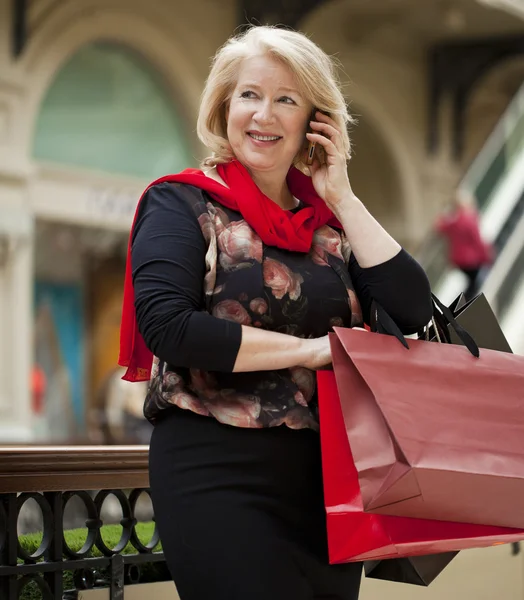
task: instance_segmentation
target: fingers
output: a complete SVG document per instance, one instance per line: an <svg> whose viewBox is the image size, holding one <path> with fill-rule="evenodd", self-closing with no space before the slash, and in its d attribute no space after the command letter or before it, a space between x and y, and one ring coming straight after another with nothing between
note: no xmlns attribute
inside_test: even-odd
<svg viewBox="0 0 524 600"><path fill-rule="evenodd" d="M317 110L315 113L314 117L316 121L326 123L333 125L335 125L335 121L330 117L322 112Z"/></svg>
<svg viewBox="0 0 524 600"><path fill-rule="evenodd" d="M329 146L322 143L322 140L318 138L309 137L311 135L320 135L325 139L329 139L338 152L343 155L344 154L342 137L338 127L334 120L317 110L313 118L316 120L311 120L309 124L312 130L312 134L307 134L308 139L320 143L325 148L326 152L329 152Z"/></svg>
<svg viewBox="0 0 524 600"><path fill-rule="evenodd" d="M313 162L309 165L308 165L310 172L311 176L314 176L315 174L321 166L320 160L319 160L317 154L316 156L316 152L313 159Z"/></svg>
<svg viewBox="0 0 524 600"><path fill-rule="evenodd" d="M314 132L318 132L323 134L334 143L338 150L341 150L341 138L340 133L337 128L330 124L316 121L310 121L310 125Z"/></svg>
<svg viewBox="0 0 524 600"><path fill-rule="evenodd" d="M320 111L316 111L314 118L314 122L325 124L332 127L341 140L341 132L339 124L331 117L326 115Z"/></svg>
<svg viewBox="0 0 524 600"><path fill-rule="evenodd" d="M311 133L307 133L306 136L308 140L319 144L323 147L326 152L327 156L335 158L340 154L336 146L332 141L321 134Z"/></svg>

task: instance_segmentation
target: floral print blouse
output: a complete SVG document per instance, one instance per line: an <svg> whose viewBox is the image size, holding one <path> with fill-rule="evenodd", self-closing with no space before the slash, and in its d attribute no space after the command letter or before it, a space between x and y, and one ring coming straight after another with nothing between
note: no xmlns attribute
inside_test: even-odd
<svg viewBox="0 0 524 600"><path fill-rule="evenodd" d="M376 298L401 325L419 327L424 318L429 301L429 286L423 270L404 250L388 262L370 269L360 268L343 233L328 226L316 230L309 254L266 246L238 212L224 208L203 191L188 185L164 183L151 188L143 199L133 238L132 263L138 325L146 343L155 355L152 376L144 407L144 416L153 423L164 409L174 405L234 426L256 428L279 426L319 429L315 372L299 366L281 370L235 373L233 367L240 345L242 324L305 338L321 337L337 326L362 326L372 298ZM395 284L404 279L409 284L409 292Z"/></svg>

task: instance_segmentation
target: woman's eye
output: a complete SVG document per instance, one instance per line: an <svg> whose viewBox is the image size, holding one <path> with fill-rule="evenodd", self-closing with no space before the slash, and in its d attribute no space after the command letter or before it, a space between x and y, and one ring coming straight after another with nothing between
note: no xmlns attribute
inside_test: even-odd
<svg viewBox="0 0 524 600"><path fill-rule="evenodd" d="M285 96L279 99L280 102L289 103L295 104L295 102L292 98Z"/></svg>
<svg viewBox="0 0 524 600"><path fill-rule="evenodd" d="M243 98L251 98L255 96L254 92L249 90L242 92L240 97Z"/></svg>

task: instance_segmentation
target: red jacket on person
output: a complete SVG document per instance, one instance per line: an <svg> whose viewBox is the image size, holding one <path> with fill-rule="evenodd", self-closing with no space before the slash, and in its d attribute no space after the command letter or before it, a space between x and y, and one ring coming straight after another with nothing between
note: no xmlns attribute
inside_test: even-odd
<svg viewBox="0 0 524 600"><path fill-rule="evenodd" d="M473 208L465 207L460 207L452 214L440 218L437 223L437 230L448 239L449 245L449 258L451 263L459 268L472 269L478 268L491 263L493 260L493 250L490 244L484 242L481 236L477 212Z"/></svg>

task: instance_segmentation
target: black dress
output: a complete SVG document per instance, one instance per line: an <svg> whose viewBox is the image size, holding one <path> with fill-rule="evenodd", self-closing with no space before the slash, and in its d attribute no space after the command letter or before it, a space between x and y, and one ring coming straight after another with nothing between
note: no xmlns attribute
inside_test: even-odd
<svg viewBox="0 0 524 600"><path fill-rule="evenodd" d="M155 424L150 451L150 480L155 514L168 564L182 600L303 600L324 599L352 600L358 597L361 568L358 564L328 566L325 515L323 504L318 417L314 372L302 368L246 373L232 373L241 340L241 324L304 337L320 337L335 325L356 326L367 320L372 297L379 301L407 334L425 324L431 316L429 285L422 268L403 250L388 262L365 270L359 267L343 234L327 226L318 230L308 255L266 246L237 212L225 209L199 189L184 185L161 184L151 189L143 200L133 237L132 260L138 325L146 343L158 358L144 414Z"/></svg>

